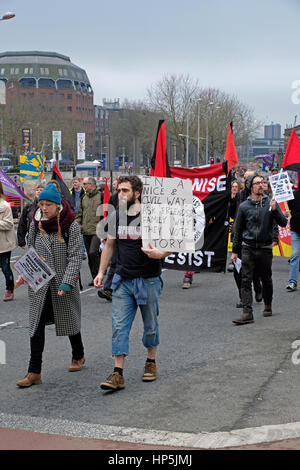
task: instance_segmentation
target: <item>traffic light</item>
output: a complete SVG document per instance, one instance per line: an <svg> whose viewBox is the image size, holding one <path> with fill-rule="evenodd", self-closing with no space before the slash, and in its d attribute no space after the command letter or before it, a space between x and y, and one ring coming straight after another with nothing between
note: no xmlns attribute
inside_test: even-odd
<svg viewBox="0 0 300 470"><path fill-rule="evenodd" d="M211 157L210 160L210 164L214 164L215 162L215 161L214 157Z"/></svg>

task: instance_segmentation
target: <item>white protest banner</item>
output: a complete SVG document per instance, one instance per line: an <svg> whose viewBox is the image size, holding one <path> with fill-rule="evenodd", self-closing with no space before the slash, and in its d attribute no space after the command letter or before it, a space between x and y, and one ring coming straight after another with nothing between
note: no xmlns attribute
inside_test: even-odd
<svg viewBox="0 0 300 470"><path fill-rule="evenodd" d="M34 248L31 248L13 265L16 270L33 290L36 292L48 283L55 275L55 273L48 265L39 255Z"/></svg>
<svg viewBox="0 0 300 470"><path fill-rule="evenodd" d="M162 178L156 177L144 176L141 177L144 186L141 198L142 207L141 216L141 220L143 247L148 248L150 242L157 248L163 251L194 253L195 250L194 231L193 201L192 186L191 181L172 178Z"/></svg>
<svg viewBox="0 0 300 470"><path fill-rule="evenodd" d="M86 141L85 137L85 133L77 133L77 159L80 160L85 160Z"/></svg>
<svg viewBox="0 0 300 470"><path fill-rule="evenodd" d="M293 191L292 189L292 185L290 181L288 172L280 170L280 173L270 176L269 180L274 198L278 204L284 202L294 199Z"/></svg>

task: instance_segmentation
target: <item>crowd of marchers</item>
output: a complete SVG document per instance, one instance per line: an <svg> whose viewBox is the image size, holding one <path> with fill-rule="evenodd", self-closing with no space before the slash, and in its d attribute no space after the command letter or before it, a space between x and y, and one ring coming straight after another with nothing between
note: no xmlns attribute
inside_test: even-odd
<svg viewBox="0 0 300 470"><path fill-rule="evenodd" d="M109 204L115 208L111 218L107 217L105 237L101 240L97 233L97 225L105 215L103 211L103 194L99 189L94 178L73 178L70 204L62 195L59 184L54 180L37 186L34 200L24 208L19 221L16 238L11 208L5 200L2 184L0 182L0 261L6 284L5 301L13 301L15 281L10 264L11 254L18 244L21 248L33 247L56 274L50 281L36 292L28 287L29 307L30 356L26 376L17 382L17 387L24 388L43 383L41 375L46 326L54 323L57 336L69 336L71 350L70 372L80 372L86 361L81 330L80 270L82 261L87 258L91 277L89 285L97 288L98 296L111 302L112 318L112 354L114 358L114 369L100 385L103 390L118 390L126 387L123 373L125 357L129 355L129 342L130 332L138 307L141 313L144 328L142 341L146 351L146 358L141 378L146 382L157 380L158 372L156 353L160 341L158 317L160 296L162 288L162 260L171 253L161 251L150 244L147 249L142 246L140 219L141 206L140 199L143 189L142 179L134 175L125 175L114 182ZM233 220L231 266L239 298L236 307L242 309L241 316L232 321L237 325L253 323L253 288L256 301L264 304L263 317L271 317L273 296L272 269L273 248L278 242L278 226L285 227L290 221L292 253L289 263L289 277L286 289L290 293L297 290L300 253L300 188L294 188L294 199L288 202L288 210L282 211L274 199L268 182L262 175L247 171L244 176L244 181L232 180L231 187L230 216ZM185 272L183 288L191 287L193 273ZM20 275L16 281L17 285L27 283ZM132 226L136 229L132 235ZM128 236L117 236L121 233Z"/></svg>

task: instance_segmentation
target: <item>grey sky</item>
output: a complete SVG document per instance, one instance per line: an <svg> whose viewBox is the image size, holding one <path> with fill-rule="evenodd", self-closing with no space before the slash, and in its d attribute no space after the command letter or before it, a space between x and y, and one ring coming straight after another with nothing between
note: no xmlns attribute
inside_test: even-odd
<svg viewBox="0 0 300 470"><path fill-rule="evenodd" d="M0 0L0 15L11 10L17 15L15 19L0 23L0 51L42 50L58 52L69 56L73 62L86 70L94 90L96 104L101 104L104 97L135 100L144 98L148 87L166 74L187 74L198 79L202 87L216 87L236 96L243 102L252 107L257 118L266 122L293 123L296 114L300 124L300 104L292 104L292 81L300 80L299 47L299 33L300 2L296 0L126 0L105 1L97 0L53 0L49 2L34 0Z"/></svg>

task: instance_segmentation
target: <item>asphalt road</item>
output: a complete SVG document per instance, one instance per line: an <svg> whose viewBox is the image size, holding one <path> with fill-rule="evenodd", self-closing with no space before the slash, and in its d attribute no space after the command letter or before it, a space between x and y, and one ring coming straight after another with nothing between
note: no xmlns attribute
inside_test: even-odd
<svg viewBox="0 0 300 470"><path fill-rule="evenodd" d="M164 271L164 288L160 305L160 319L161 342L157 358L159 377L154 383L142 383L141 377L146 356L141 340L143 331L141 318L138 312L131 334L131 350L125 366L126 389L115 393L103 392L98 385L112 371L110 303L97 297L95 289L87 287L90 278L86 260L83 264L82 275L84 289L81 294L82 306L82 332L86 353L86 365L81 373L68 373L71 358L68 338L55 337L54 326L47 327L42 379L43 385L20 390L14 383L26 374L29 353L27 289L21 286L15 293L15 301L0 303L0 339L6 344L6 364L0 364L0 427L18 427L35 431L40 429L41 424L56 433L68 423L71 434L80 436L89 429L93 438L97 429L117 437L121 427L124 436L129 428L128 437L135 431L140 437L140 442L148 442L144 435L153 432L163 440L164 434L173 433L176 445L185 445L180 439L181 434L217 433L269 425L300 422L300 366L297 353L300 347L295 341L300 340L300 291L288 294L285 289L288 279L288 264L286 259L274 258L273 269L274 291L273 318L262 318L263 304L254 304L255 324L234 327L231 320L242 312L234 307L238 299L232 273L220 274L206 273L196 274L192 288L188 290L181 290L183 272ZM4 294L4 279L1 273L0 292ZM14 257L22 251L15 250Z"/></svg>

